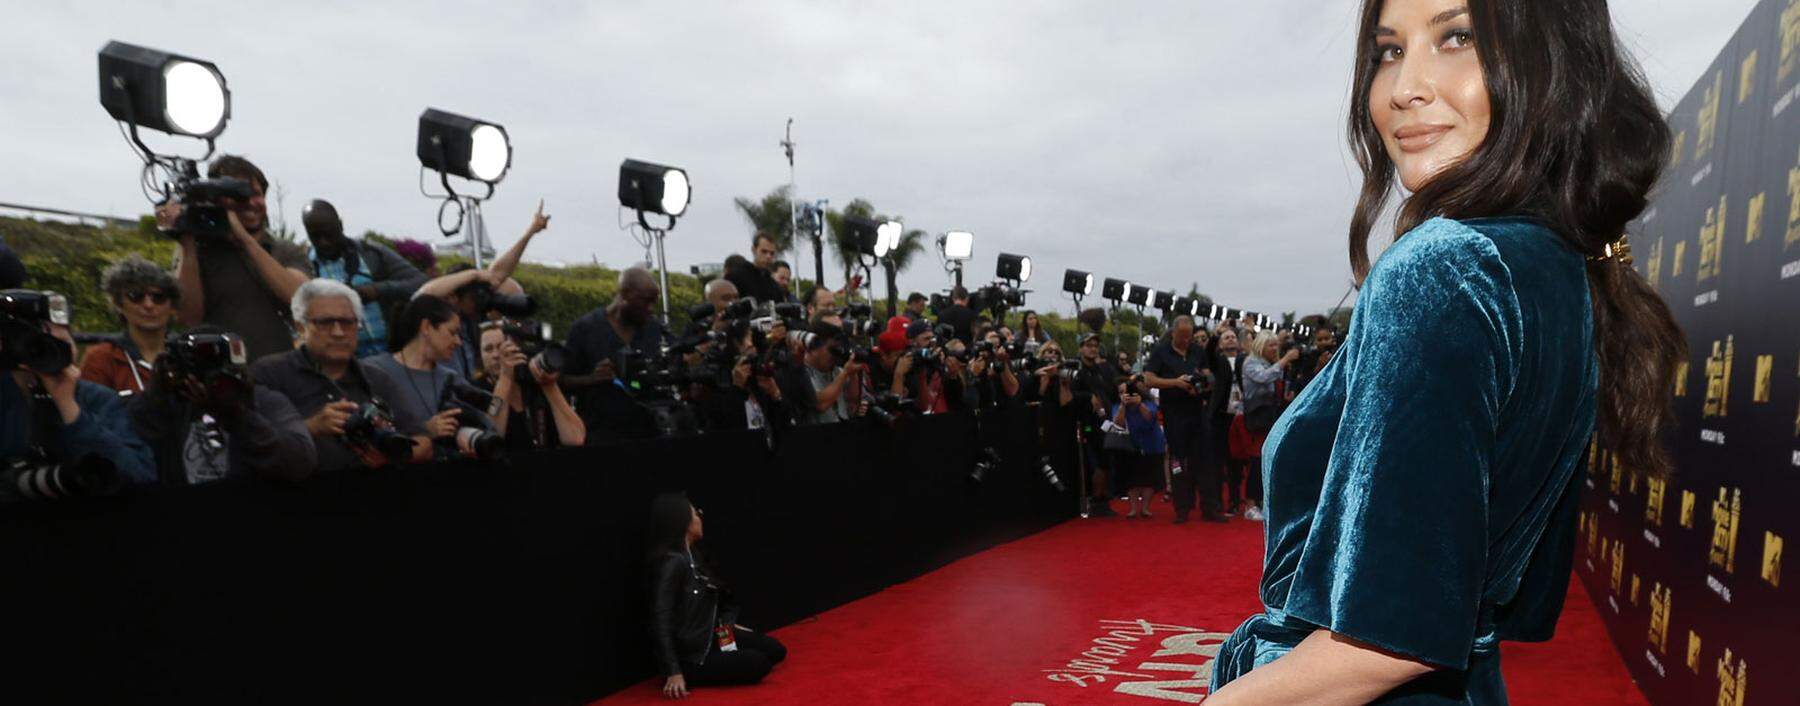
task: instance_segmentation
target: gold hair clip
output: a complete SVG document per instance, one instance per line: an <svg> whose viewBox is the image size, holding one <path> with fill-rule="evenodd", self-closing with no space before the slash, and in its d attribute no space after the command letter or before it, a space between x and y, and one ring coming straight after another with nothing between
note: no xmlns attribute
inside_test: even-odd
<svg viewBox="0 0 1800 706"><path fill-rule="evenodd" d="M1589 257L1588 261L1603 261L1616 259L1622 264L1628 267L1634 265L1627 236L1604 246L1603 254Z"/></svg>

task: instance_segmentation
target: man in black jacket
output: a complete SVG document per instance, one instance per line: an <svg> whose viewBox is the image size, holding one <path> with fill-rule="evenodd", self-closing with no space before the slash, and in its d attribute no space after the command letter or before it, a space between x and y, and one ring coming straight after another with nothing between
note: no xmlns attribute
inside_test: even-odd
<svg viewBox="0 0 1800 706"><path fill-rule="evenodd" d="M317 453L304 421L287 397L278 392L252 383L246 370L242 343L235 335L204 326L171 336L145 393L130 400L130 412L135 429L155 453L160 483L167 485L191 485L224 478L250 475L279 480L301 480L314 473ZM229 358L217 355L229 350Z"/></svg>
<svg viewBox="0 0 1800 706"><path fill-rule="evenodd" d="M955 286L951 293L952 304L938 311L938 322L952 327L952 337L973 345L976 335L974 329L976 314L969 306L970 296L968 290L961 286Z"/></svg>
<svg viewBox="0 0 1800 706"><path fill-rule="evenodd" d="M739 296L753 297L760 302L786 302L785 293L773 277L773 268L776 260L777 246L773 236L759 231L753 238L753 252L754 262L747 266L727 267L725 278L736 286Z"/></svg>
<svg viewBox="0 0 1800 706"><path fill-rule="evenodd" d="M1172 479L1176 524L1185 522L1193 507L1197 488L1204 520L1225 522L1219 499L1219 479L1205 447L1208 440L1206 401L1214 382L1206 351L1194 341L1195 323L1191 317L1184 315L1176 317L1169 337L1152 348L1144 367L1145 379L1150 386L1160 390L1161 408L1170 457L1181 464L1181 472Z"/></svg>

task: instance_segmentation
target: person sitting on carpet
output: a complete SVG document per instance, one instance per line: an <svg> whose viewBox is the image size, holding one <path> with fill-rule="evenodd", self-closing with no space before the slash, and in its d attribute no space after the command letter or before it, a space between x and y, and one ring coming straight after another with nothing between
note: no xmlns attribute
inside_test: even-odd
<svg viewBox="0 0 1800 706"><path fill-rule="evenodd" d="M669 698L685 698L689 692L689 679L695 685L756 684L786 657L786 648L776 639L734 623L739 613L728 589L723 588L703 557L697 555L693 544L704 536L701 514L682 493L665 493L653 499L647 556L651 568L652 646L665 679L662 693Z"/></svg>

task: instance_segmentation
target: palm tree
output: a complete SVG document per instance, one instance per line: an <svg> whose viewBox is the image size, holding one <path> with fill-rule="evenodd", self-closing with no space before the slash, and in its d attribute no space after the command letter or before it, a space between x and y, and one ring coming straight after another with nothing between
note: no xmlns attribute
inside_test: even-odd
<svg viewBox="0 0 1800 706"><path fill-rule="evenodd" d="M874 207L868 201L859 198L851 200L842 210L828 210L826 217L829 233L827 234L835 260L843 269L844 281L848 282L860 259L860 252L854 236L850 233L845 223L846 215L872 219L875 215Z"/></svg>
<svg viewBox="0 0 1800 706"><path fill-rule="evenodd" d="M759 201L738 197L734 199L735 205L749 222L755 232L767 233L773 237L779 253L786 253L793 248L792 200L788 185L783 185L772 190Z"/></svg>

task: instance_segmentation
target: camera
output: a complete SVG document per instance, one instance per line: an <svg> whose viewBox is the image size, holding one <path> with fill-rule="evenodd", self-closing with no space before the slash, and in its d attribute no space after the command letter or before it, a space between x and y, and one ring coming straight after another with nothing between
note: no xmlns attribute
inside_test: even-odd
<svg viewBox="0 0 1800 706"><path fill-rule="evenodd" d="M494 400L493 395L477 388L459 385L452 385L446 389L438 407L439 412L453 411L457 412L458 431L453 438L434 440L437 444L456 450L465 450L480 460L494 460L504 454L505 440L502 435L482 429L484 421L481 411L490 408Z"/></svg>
<svg viewBox="0 0 1800 706"><path fill-rule="evenodd" d="M215 402L245 406L250 405L253 387L245 370L247 355L241 338L231 333L175 333L166 338L164 355L158 360L165 388L196 403Z"/></svg>
<svg viewBox="0 0 1800 706"><path fill-rule="evenodd" d="M565 367L567 352L562 344L554 340L551 324L532 321L510 321L502 325L502 331L519 349L529 362L535 362L544 373L550 375L559 374ZM522 384L534 382L527 366L517 366L514 371L515 379Z"/></svg>
<svg viewBox="0 0 1800 706"><path fill-rule="evenodd" d="M887 391L876 396L869 402L868 415L885 425L890 427L894 426L898 419L908 411L915 408L915 400L903 397Z"/></svg>
<svg viewBox="0 0 1800 706"><path fill-rule="evenodd" d="M994 283L981 288L971 294L970 307L977 311L988 310L998 319L1007 309L1023 307L1025 303L1025 291L1004 283Z"/></svg>
<svg viewBox="0 0 1800 706"><path fill-rule="evenodd" d="M67 299L54 292L13 289L0 291L0 369L9 370L23 368L47 375L59 373L73 364L73 348L69 343L52 335L50 325L68 326L71 316Z"/></svg>
<svg viewBox="0 0 1800 706"><path fill-rule="evenodd" d="M527 294L501 294L494 291L492 285L486 282L478 281L467 284L457 290L456 294L472 301L474 309L484 315L495 313L510 319L523 319L531 317L536 312L536 302Z"/></svg>
<svg viewBox="0 0 1800 706"><path fill-rule="evenodd" d="M49 501L78 497L114 495L124 487L125 482L114 464L96 455L87 455L72 464L59 464L35 450L0 467L0 496L29 501Z"/></svg>
<svg viewBox="0 0 1800 706"><path fill-rule="evenodd" d="M350 447L377 452L391 462L403 462L411 456L414 442L410 437L395 431L396 426L392 416L383 403L378 399L361 405L344 424L343 439Z"/></svg>
<svg viewBox="0 0 1800 706"><path fill-rule="evenodd" d="M977 455L976 460L967 477L971 483L978 484L984 481L987 474L1002 462L1002 457L998 450L992 447L985 447Z"/></svg>
<svg viewBox="0 0 1800 706"><path fill-rule="evenodd" d="M193 160L180 159L177 165L174 182L168 186L169 198L182 206L181 214L172 230L165 234L177 238L187 233L202 241L224 242L232 235L227 207L224 203L226 199L244 201L256 195L248 181L232 178L200 179L197 164Z"/></svg>
<svg viewBox="0 0 1800 706"><path fill-rule="evenodd" d="M1066 486L1058 475L1048 455L1042 455L1039 460L1039 465L1035 470L1057 493L1066 492Z"/></svg>

